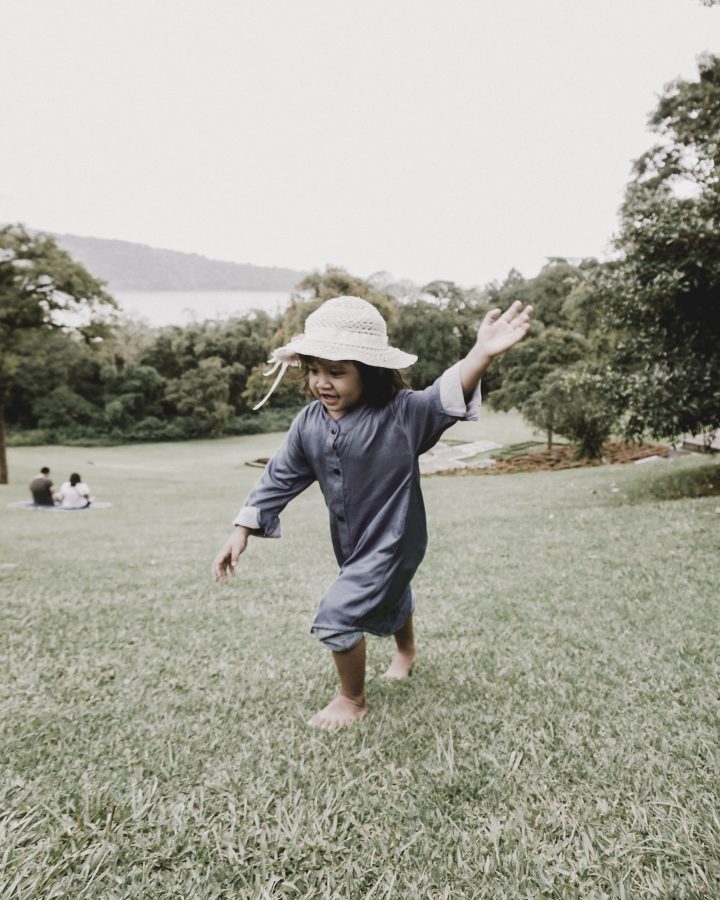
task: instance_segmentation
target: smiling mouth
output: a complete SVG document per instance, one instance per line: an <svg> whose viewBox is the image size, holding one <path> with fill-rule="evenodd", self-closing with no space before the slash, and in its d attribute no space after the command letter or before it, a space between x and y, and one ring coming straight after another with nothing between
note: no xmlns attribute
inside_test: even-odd
<svg viewBox="0 0 720 900"><path fill-rule="evenodd" d="M322 402L327 403L332 403L336 402L339 398L335 396L323 394L320 394L320 398Z"/></svg>

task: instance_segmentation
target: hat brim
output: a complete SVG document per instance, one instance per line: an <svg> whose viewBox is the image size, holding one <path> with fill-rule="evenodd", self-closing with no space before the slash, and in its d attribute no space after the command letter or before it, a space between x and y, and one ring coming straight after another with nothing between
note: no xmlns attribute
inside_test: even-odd
<svg viewBox="0 0 720 900"><path fill-rule="evenodd" d="M400 369L413 365L417 360L417 356L389 346L383 347L365 347L340 343L302 336L273 351L271 355L273 360L296 366L301 364L300 355L336 361L350 360L381 368Z"/></svg>

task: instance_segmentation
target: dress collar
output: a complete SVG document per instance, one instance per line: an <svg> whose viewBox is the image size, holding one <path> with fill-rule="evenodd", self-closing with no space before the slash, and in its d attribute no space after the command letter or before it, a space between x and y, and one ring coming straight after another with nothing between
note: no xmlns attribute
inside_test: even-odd
<svg viewBox="0 0 720 900"><path fill-rule="evenodd" d="M354 426L364 416L369 408L362 402L347 412L338 420L333 419L328 413L320 401L316 401L320 406L322 418L328 427L336 427L339 432L346 432Z"/></svg>

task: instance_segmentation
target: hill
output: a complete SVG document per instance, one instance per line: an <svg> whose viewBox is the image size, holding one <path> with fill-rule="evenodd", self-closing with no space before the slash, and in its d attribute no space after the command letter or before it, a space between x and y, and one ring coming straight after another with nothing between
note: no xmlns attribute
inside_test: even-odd
<svg viewBox="0 0 720 900"><path fill-rule="evenodd" d="M280 267L267 267L211 259L198 254L156 248L134 242L63 234L56 236L59 245L79 261L94 275L108 282L109 289L130 291L217 290L283 291L292 289L304 276L306 272Z"/></svg>
<svg viewBox="0 0 720 900"><path fill-rule="evenodd" d="M308 633L318 598L337 574L322 495L314 484L282 512L283 540L255 540L231 584L210 584L208 567L260 470L243 463L272 453L284 438L278 433L219 440L96 448L49 446L12 448L12 483L0 490L0 589L2 597L2 843L0 883L4 900L80 896L100 898L292 898L620 898L682 900L717 900L720 869L718 706L717 497L669 495L670 484L692 483L710 467L696 454L666 462L492 477L429 478L422 485L433 531L428 556L415 578L421 655L411 680L387 684L378 676L392 658L394 640L367 635L369 715L345 734L313 734L303 723L336 692L328 654ZM7 506L28 496L27 483L43 464L59 479L78 468L106 509L41 513ZM506 442L505 413L452 432Z"/></svg>

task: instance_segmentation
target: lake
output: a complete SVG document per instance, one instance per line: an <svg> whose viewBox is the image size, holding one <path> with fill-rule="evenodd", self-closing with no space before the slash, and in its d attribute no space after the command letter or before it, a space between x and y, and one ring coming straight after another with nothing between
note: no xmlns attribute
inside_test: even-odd
<svg viewBox="0 0 720 900"><path fill-rule="evenodd" d="M122 311L135 317L143 317L151 326L183 325L207 319L223 319L244 314L255 308L273 314L282 312L289 302L289 292L253 291L113 291L113 295L118 302Z"/></svg>

